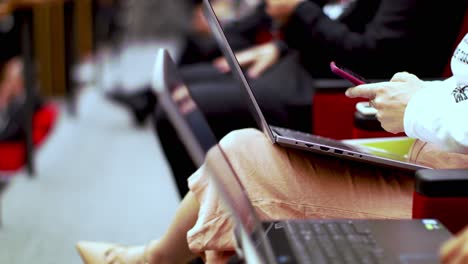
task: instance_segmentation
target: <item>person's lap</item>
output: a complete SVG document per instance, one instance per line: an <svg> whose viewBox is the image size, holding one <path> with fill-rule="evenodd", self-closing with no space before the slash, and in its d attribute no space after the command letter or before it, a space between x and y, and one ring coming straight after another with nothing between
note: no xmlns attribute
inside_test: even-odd
<svg viewBox="0 0 468 264"><path fill-rule="evenodd" d="M209 63L201 63L180 68L181 77L187 85L193 98L206 117L215 135L219 138L236 129L257 126L249 110L246 97L239 84L231 74L221 73ZM295 57L291 55L287 57L261 77L251 82L256 97L267 119L273 124L288 127L294 127L292 120L302 120L298 124L307 124L309 115L307 110L303 113L304 118L290 114L288 109L290 105L298 106L298 101L304 100L305 109L309 109L311 89L311 82L304 72L298 69L299 65L294 61ZM155 122L157 132L167 159L171 167L181 195L187 192L186 179L196 169L185 151L172 126L163 112L159 111Z"/></svg>
<svg viewBox="0 0 468 264"><path fill-rule="evenodd" d="M251 129L245 129L228 134L220 143L241 180L256 211L263 220L301 218L411 218L413 179L410 174L399 173L390 169L385 169L332 157L306 153L302 151L284 148L273 144L259 131ZM196 252L209 250L220 251L229 251L233 249L232 225L227 211L219 202L217 191L209 181L210 173L205 167L201 167L189 180L191 190L197 198L201 206L197 223L188 234L189 246ZM215 155L208 155L208 161L222 158Z"/></svg>

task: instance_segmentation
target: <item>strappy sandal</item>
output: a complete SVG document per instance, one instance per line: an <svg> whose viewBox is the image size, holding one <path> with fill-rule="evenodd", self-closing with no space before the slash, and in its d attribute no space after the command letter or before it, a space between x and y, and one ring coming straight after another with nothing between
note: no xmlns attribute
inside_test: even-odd
<svg viewBox="0 0 468 264"><path fill-rule="evenodd" d="M149 264L148 257L148 245L156 242L157 241L152 241L146 245L138 246L126 246L118 244L111 243L99 242L81 241L76 244L76 248L85 264Z"/></svg>

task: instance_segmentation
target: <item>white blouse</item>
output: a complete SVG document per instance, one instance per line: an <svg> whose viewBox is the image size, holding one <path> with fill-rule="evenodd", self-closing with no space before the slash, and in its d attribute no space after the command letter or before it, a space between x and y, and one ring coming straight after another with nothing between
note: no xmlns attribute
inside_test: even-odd
<svg viewBox="0 0 468 264"><path fill-rule="evenodd" d="M468 153L468 33L457 47L454 53L451 61L452 77L444 81L436 81L426 82L427 88L419 91L412 97L405 111L404 124L405 133L410 137L417 138L421 140L435 144L444 150L452 152Z"/></svg>

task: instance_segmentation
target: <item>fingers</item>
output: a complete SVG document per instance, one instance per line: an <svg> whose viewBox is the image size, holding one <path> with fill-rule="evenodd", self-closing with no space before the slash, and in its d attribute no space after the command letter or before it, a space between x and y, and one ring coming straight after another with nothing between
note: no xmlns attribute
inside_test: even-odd
<svg viewBox="0 0 468 264"><path fill-rule="evenodd" d="M225 73L229 72L230 70L230 68L225 58L220 57L222 58L218 58L213 61L213 66L219 70L220 72Z"/></svg>
<svg viewBox="0 0 468 264"><path fill-rule="evenodd" d="M236 57L240 66L242 67L247 65L250 64L255 61L256 56L256 52L255 49L249 49L235 54ZM227 61L227 60L222 57L218 58L213 61L213 66L223 73L226 73L230 71L230 67Z"/></svg>
<svg viewBox="0 0 468 264"><path fill-rule="evenodd" d="M271 62L267 60L258 60L249 68L248 72L248 76L251 78L256 78L260 76L263 72L271 66Z"/></svg>
<svg viewBox="0 0 468 264"><path fill-rule="evenodd" d="M395 87L395 82L410 82L421 81L416 75L405 72L398 72L393 76L389 82L383 82L368 84L360 85L355 87L349 88L346 92L346 96L351 98L362 97L371 99L375 98L379 91L387 89L391 87Z"/></svg>
<svg viewBox="0 0 468 264"><path fill-rule="evenodd" d="M257 54L258 52L256 48L252 48L254 49L250 49L236 53L236 57L241 67L245 66L255 61L257 57Z"/></svg>
<svg viewBox="0 0 468 264"><path fill-rule="evenodd" d="M360 97L372 99L375 98L380 89L385 89L383 88L389 85L389 83L387 82L381 82L379 83L365 84L350 88L346 90L345 95L350 98L355 98Z"/></svg>

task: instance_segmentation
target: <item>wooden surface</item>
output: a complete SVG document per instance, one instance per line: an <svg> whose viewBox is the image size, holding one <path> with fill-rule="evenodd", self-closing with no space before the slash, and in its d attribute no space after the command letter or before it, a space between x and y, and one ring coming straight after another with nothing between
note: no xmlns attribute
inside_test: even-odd
<svg viewBox="0 0 468 264"><path fill-rule="evenodd" d="M65 94L66 83L65 80L65 45L64 12L63 3L51 3L46 5L38 6L33 9L33 18L34 52L38 67L38 75L41 94L48 96L61 96Z"/></svg>
<svg viewBox="0 0 468 264"><path fill-rule="evenodd" d="M76 0L75 3L74 17L75 21L76 37L76 50L78 59L84 58L90 55L93 50L93 23L92 0Z"/></svg>
<svg viewBox="0 0 468 264"><path fill-rule="evenodd" d="M13 12L19 9L32 8L38 7L39 6L51 4L56 3L62 3L69 0L8 0L0 3L0 17L3 16L9 15Z"/></svg>

